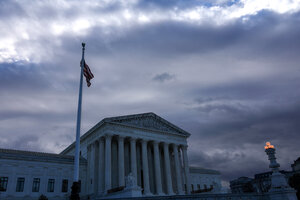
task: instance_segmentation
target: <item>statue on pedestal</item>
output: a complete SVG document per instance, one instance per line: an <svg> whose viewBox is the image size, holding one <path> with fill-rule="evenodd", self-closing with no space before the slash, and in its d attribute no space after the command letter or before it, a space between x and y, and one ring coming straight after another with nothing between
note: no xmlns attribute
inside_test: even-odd
<svg viewBox="0 0 300 200"><path fill-rule="evenodd" d="M126 175L125 182L125 187L128 188L132 188L137 187L136 179L135 178L132 174L133 173L129 173L127 177Z"/></svg>

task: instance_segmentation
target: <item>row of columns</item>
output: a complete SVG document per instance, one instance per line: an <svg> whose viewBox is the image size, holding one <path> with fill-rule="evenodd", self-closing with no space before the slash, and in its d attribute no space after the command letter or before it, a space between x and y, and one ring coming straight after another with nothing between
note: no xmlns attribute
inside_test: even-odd
<svg viewBox="0 0 300 200"><path fill-rule="evenodd" d="M98 154L99 158L97 166L99 170L98 177L98 188L103 188L103 183L104 185L104 192L112 188L112 184L111 180L112 174L111 157L111 153L112 135L105 135L105 141L99 139L99 152ZM172 150L174 153L174 157L176 177L177 189L179 194L184 194L183 187L181 171L181 163L179 156L178 151L180 147L182 148L184 172L184 181L186 185L187 193L190 194L189 174L189 170L187 154L187 146L179 146L176 144L172 144ZM152 140L153 144L154 158L154 163L155 185L157 195L163 195L162 183L161 174L162 174L159 154L159 145L161 142ZM147 195L151 194L150 187L148 156L147 146L150 141L141 139L142 153L142 166L144 189L144 194ZM172 185L171 164L169 153L169 144L162 141L163 145L164 164L165 164L164 171L166 179L166 191L168 195L173 195L174 193ZM125 186L124 146L124 137L118 135L118 160L119 186ZM132 174L137 181L137 170L136 147L136 143L138 139L131 137L130 140L130 156L131 166L130 170ZM95 150L91 150L91 159L96 160L95 154ZM93 177L96 174L94 169L90 169ZM105 164L103 168L103 155L105 159ZM104 147L105 142L105 153L103 153ZM104 183L102 181L104 177Z"/></svg>

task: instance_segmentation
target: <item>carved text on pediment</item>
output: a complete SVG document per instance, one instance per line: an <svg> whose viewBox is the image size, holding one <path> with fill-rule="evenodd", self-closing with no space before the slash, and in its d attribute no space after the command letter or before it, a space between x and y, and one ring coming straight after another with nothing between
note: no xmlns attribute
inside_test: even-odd
<svg viewBox="0 0 300 200"><path fill-rule="evenodd" d="M174 128L167 124L153 117L149 116L150 117L139 117L127 119L114 120L113 122L130 125L133 125L137 127L145 128L155 130L163 131L167 132L178 133L180 134L182 132L180 132Z"/></svg>

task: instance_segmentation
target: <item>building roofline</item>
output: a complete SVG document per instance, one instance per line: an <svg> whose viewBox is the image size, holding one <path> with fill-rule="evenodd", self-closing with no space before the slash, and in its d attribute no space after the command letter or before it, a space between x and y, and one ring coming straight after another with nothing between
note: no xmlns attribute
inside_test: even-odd
<svg viewBox="0 0 300 200"><path fill-rule="evenodd" d="M120 120L130 118L147 116L151 116L163 122L182 133L183 133L183 136L188 137L191 135L191 134L187 132L173 124L164 119L152 112L146 112L148 113L144 113L127 115L113 117L109 117L105 118L99 122L90 129L80 137L80 142L81 142L87 138L91 133L105 124L109 123L110 124L114 124L112 123L116 120ZM64 154L68 151L75 146L75 141L72 143L61 152L60 153L60 154ZM126 124L127 127L136 128L141 129L141 128L146 130L153 131L163 132L164 131L160 131L151 129L144 128Z"/></svg>
<svg viewBox="0 0 300 200"><path fill-rule="evenodd" d="M0 159L10 159L19 160L38 161L56 162L61 163L74 163L74 156L51 153L40 152L32 151L19 150L11 149L6 149L0 148ZM80 159L80 163L82 164L86 164L87 162L85 158L81 157Z"/></svg>
<svg viewBox="0 0 300 200"><path fill-rule="evenodd" d="M203 168L201 167L189 166L189 172L192 173L208 174L213 174L220 175L221 173L219 171L210 169Z"/></svg>

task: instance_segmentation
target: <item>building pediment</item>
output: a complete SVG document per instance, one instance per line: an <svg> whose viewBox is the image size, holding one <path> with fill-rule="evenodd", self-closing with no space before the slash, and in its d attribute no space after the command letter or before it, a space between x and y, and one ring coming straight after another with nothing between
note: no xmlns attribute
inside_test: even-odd
<svg viewBox="0 0 300 200"><path fill-rule="evenodd" d="M189 137L190 135L191 134L185 131L173 124L155 114L151 112L150 113L146 113L130 115L106 118L102 120L97 124L89 130L82 136L81 135L80 140L81 142L89 138L91 139L91 136L95 136L95 132L101 128L102 127L108 124L111 125L121 125L133 128L141 128L146 130L163 132L173 134L180 135L184 137ZM65 154L71 150L73 148L75 148L75 142L74 142L66 148L66 149L61 152L61 154Z"/></svg>
<svg viewBox="0 0 300 200"><path fill-rule="evenodd" d="M150 130L166 132L178 134L186 136L189 136L190 134L176 126L153 113L145 113L141 114L131 115L117 117L107 118L104 119L104 122L116 124L126 125L128 126L146 129Z"/></svg>

